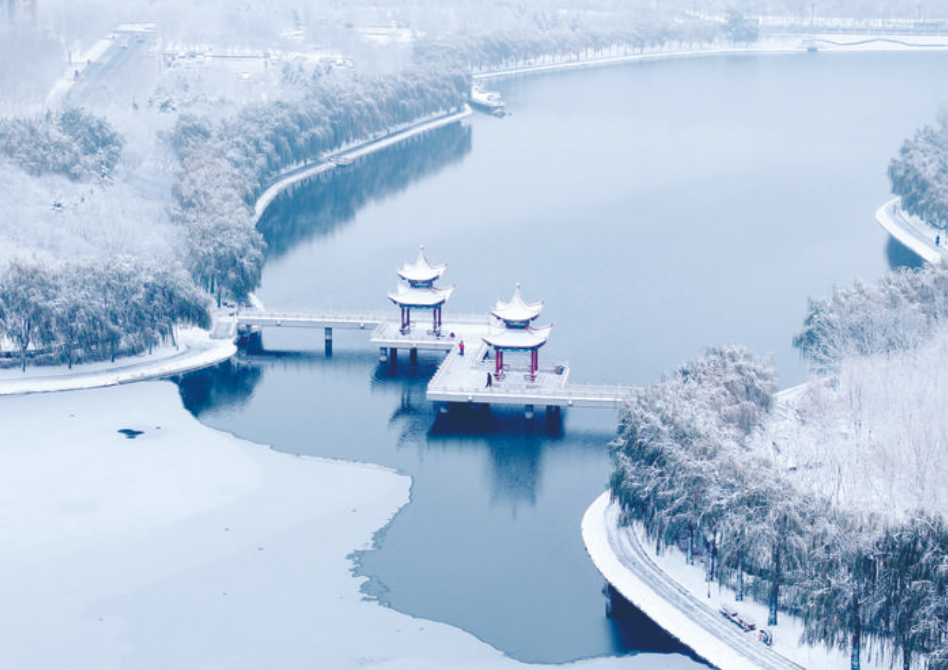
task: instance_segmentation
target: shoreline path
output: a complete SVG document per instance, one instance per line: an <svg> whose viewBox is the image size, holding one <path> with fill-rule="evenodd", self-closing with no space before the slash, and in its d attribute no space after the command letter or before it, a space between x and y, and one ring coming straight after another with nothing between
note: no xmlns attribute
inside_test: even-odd
<svg viewBox="0 0 948 670"><path fill-rule="evenodd" d="M619 525L619 506L611 502L611 495L607 490L589 507L582 520L583 539L590 557L604 578L628 600L662 628L714 667L730 670L803 670L803 666L783 656L757 639L753 634L745 633L685 587L654 560L630 527Z"/></svg>

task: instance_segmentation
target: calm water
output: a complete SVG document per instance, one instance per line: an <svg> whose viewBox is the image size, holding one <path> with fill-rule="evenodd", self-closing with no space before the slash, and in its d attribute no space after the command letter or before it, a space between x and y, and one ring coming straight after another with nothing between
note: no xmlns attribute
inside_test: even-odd
<svg viewBox="0 0 948 670"><path fill-rule="evenodd" d="M385 293L396 285L395 270L424 244L432 261L449 263L444 283L457 283L450 310L483 313L521 283L527 300L546 300L543 318L556 324L541 362L570 361L574 381L644 385L716 343L735 342L774 358L783 387L805 380L806 371L790 345L811 296L828 295L835 285L875 280L897 256L872 214L889 197L885 168L904 138L933 119L944 90L948 54L823 54L675 61L527 77L498 83L513 115L501 120L484 116L364 162L332 182L316 182L277 203L262 225L272 248L259 297L273 308L387 309ZM337 333L331 358L324 355L321 332L265 332L262 351L182 381L185 402L205 423L285 451L384 464L413 476L412 500L380 537L380 548L359 557L371 593L399 611L460 626L518 659L549 662L672 647L657 631L638 621L624 627L605 617L603 582L583 550L578 524L586 507L605 487L610 469L607 446L617 419L611 411L571 410L558 423L526 422L518 410L442 417L424 400L425 385L439 360L423 356L415 368L403 356L396 371L380 365L364 334Z"/></svg>

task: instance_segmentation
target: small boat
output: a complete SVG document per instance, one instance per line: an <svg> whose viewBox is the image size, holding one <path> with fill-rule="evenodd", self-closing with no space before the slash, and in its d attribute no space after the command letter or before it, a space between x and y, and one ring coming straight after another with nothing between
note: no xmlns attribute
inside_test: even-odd
<svg viewBox="0 0 948 670"><path fill-rule="evenodd" d="M472 87L470 99L472 106L481 110L492 114L496 116L504 116L506 113L505 103L498 92L485 90L482 85L475 83Z"/></svg>

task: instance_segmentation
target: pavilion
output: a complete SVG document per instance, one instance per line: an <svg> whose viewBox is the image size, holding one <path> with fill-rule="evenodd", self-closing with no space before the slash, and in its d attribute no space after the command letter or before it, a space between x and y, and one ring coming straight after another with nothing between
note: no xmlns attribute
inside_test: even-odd
<svg viewBox="0 0 948 670"><path fill-rule="evenodd" d="M440 337L442 321L442 307L452 294L455 286L444 288L435 287L433 283L440 278L446 268L446 264L432 266L427 259L422 245L417 259L414 264L405 263L397 273L402 281L395 292L388 293L389 299L401 308L400 332L404 335L411 331L411 309L431 310L433 315L431 333Z"/></svg>
<svg viewBox="0 0 948 670"><path fill-rule="evenodd" d="M526 379L531 382L536 380L538 368L538 350L547 342L552 325L536 327L531 324L539 315L543 306L543 301L530 304L523 299L518 283L515 292L511 300L506 303L499 301L491 313L503 326L499 328L493 328L482 339L495 351L495 378L504 379L507 367L504 363L504 352L530 352L530 361Z"/></svg>

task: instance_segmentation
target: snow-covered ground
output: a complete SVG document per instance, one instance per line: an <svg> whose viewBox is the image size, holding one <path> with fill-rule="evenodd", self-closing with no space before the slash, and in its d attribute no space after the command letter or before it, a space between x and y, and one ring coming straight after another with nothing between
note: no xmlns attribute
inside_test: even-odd
<svg viewBox="0 0 948 670"><path fill-rule="evenodd" d="M178 332L177 347L166 343L149 354L119 358L114 363L104 362L75 365L71 370L66 366L28 366L25 372L18 367L0 369L0 396L5 396L96 388L166 377L213 365L228 359L236 353L236 347L231 339L213 339L208 331L195 328L183 328Z"/></svg>

